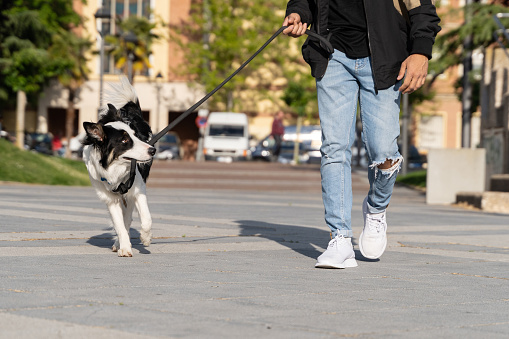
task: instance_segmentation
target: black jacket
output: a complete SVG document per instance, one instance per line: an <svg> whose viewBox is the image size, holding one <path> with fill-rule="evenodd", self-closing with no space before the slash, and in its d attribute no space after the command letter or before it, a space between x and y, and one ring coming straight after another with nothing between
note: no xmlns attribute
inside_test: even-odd
<svg viewBox="0 0 509 339"><path fill-rule="evenodd" d="M441 29L439 25L440 20L436 12L433 0L364 0L368 32L368 37L373 69L375 88L379 90L388 88L394 85L402 63L410 54L422 54L431 59L432 48L436 35ZM287 7L286 15L293 13L298 13L302 21L310 25L310 29L324 37L328 37L329 0L289 0ZM324 47L320 46L320 42L312 38L308 37L302 48L304 59L310 64L312 75L317 78L321 78L325 73L330 55L326 52Z"/></svg>

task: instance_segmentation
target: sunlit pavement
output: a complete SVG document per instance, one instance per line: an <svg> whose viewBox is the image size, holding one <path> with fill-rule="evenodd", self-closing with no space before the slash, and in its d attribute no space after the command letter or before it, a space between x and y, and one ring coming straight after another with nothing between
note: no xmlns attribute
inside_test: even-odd
<svg viewBox="0 0 509 339"><path fill-rule="evenodd" d="M0 183L0 338L113 338L185 337L194 338L324 338L328 337L409 338L504 338L509 336L509 220L507 216L462 209L454 206L427 206L423 193L397 186L388 212L389 242L387 250L380 260L365 260L355 246L359 267L342 270L314 269L315 260L328 244L329 234L324 222L318 165L293 166L269 163L200 163L155 162L148 184L149 205L152 213L154 240L149 248L139 242L139 221L136 216L131 233L134 249L132 258L119 258L111 250L113 235L107 211L91 188L62 187ZM361 169L353 174L354 188L353 226L356 239L362 230L361 204L367 189L366 173Z"/></svg>

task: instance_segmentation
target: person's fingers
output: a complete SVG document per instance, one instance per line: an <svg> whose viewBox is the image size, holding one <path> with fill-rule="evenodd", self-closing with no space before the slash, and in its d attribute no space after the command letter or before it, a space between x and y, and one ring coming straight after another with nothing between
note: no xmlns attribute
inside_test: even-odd
<svg viewBox="0 0 509 339"><path fill-rule="evenodd" d="M400 80L402 79L402 74L404 74L405 79L399 90L403 93L411 93L423 86L425 82L427 76L428 66L428 60L426 56L418 54L411 55L403 62L399 73L397 79Z"/></svg>
<svg viewBox="0 0 509 339"><path fill-rule="evenodd" d="M413 80L410 80L406 88L402 93L405 94L409 94L413 92L414 91L415 83Z"/></svg>
<svg viewBox="0 0 509 339"><path fill-rule="evenodd" d="M421 87L424 83L423 79L422 79L418 77L410 78L409 76L408 81L408 86L402 90L402 93L405 94L409 94L415 91ZM405 82L407 82L406 79Z"/></svg>
<svg viewBox="0 0 509 339"><path fill-rule="evenodd" d="M300 36L304 35L307 29L307 23L303 23L301 26L301 28L298 33L299 37Z"/></svg>
<svg viewBox="0 0 509 339"><path fill-rule="evenodd" d="M302 29L303 23L302 25L301 19L299 14L295 13L292 13L286 17L284 21L283 26L287 26L287 27L284 31L283 29L283 34L288 35L293 37L297 37L300 36L299 33Z"/></svg>
<svg viewBox="0 0 509 339"><path fill-rule="evenodd" d="M299 33L303 31L303 23L300 22L296 27L296 29L294 31L294 35L297 37L302 35L304 33Z"/></svg>
<svg viewBox="0 0 509 339"><path fill-rule="evenodd" d="M406 61L404 61L401 66L397 79L398 81L402 79L405 75L406 69Z"/></svg>
<svg viewBox="0 0 509 339"><path fill-rule="evenodd" d="M406 93L407 90L410 85L411 81L410 77L405 77L405 79L403 83L401 85L399 89L400 92L402 93Z"/></svg>

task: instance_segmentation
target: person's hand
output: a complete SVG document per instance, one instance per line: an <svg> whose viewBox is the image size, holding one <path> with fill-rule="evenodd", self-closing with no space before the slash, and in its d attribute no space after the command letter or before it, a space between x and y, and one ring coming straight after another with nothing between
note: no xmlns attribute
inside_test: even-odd
<svg viewBox="0 0 509 339"><path fill-rule="evenodd" d="M417 54L412 54L402 63L399 74L397 78L398 81L406 77L403 83L398 90L404 94L408 94L413 92L421 87L425 82L428 71L428 59L425 55Z"/></svg>
<svg viewBox="0 0 509 339"><path fill-rule="evenodd" d="M289 36L294 37L299 37L305 34L305 33L307 29L307 23L303 23L302 24L300 15L296 13L291 13L290 15L286 17L284 21L283 26L288 26L282 33Z"/></svg>

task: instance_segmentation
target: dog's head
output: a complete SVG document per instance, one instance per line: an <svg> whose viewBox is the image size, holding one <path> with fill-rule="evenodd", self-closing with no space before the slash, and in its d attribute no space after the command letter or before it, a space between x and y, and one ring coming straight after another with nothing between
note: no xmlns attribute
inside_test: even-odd
<svg viewBox="0 0 509 339"><path fill-rule="evenodd" d="M84 122L83 125L87 134L83 145L92 145L99 153L101 166L106 169L114 162L118 161L127 165L133 159L139 162L147 162L151 161L156 151L154 147L140 140L135 134L132 128L122 121L113 121L105 124L101 123Z"/></svg>

